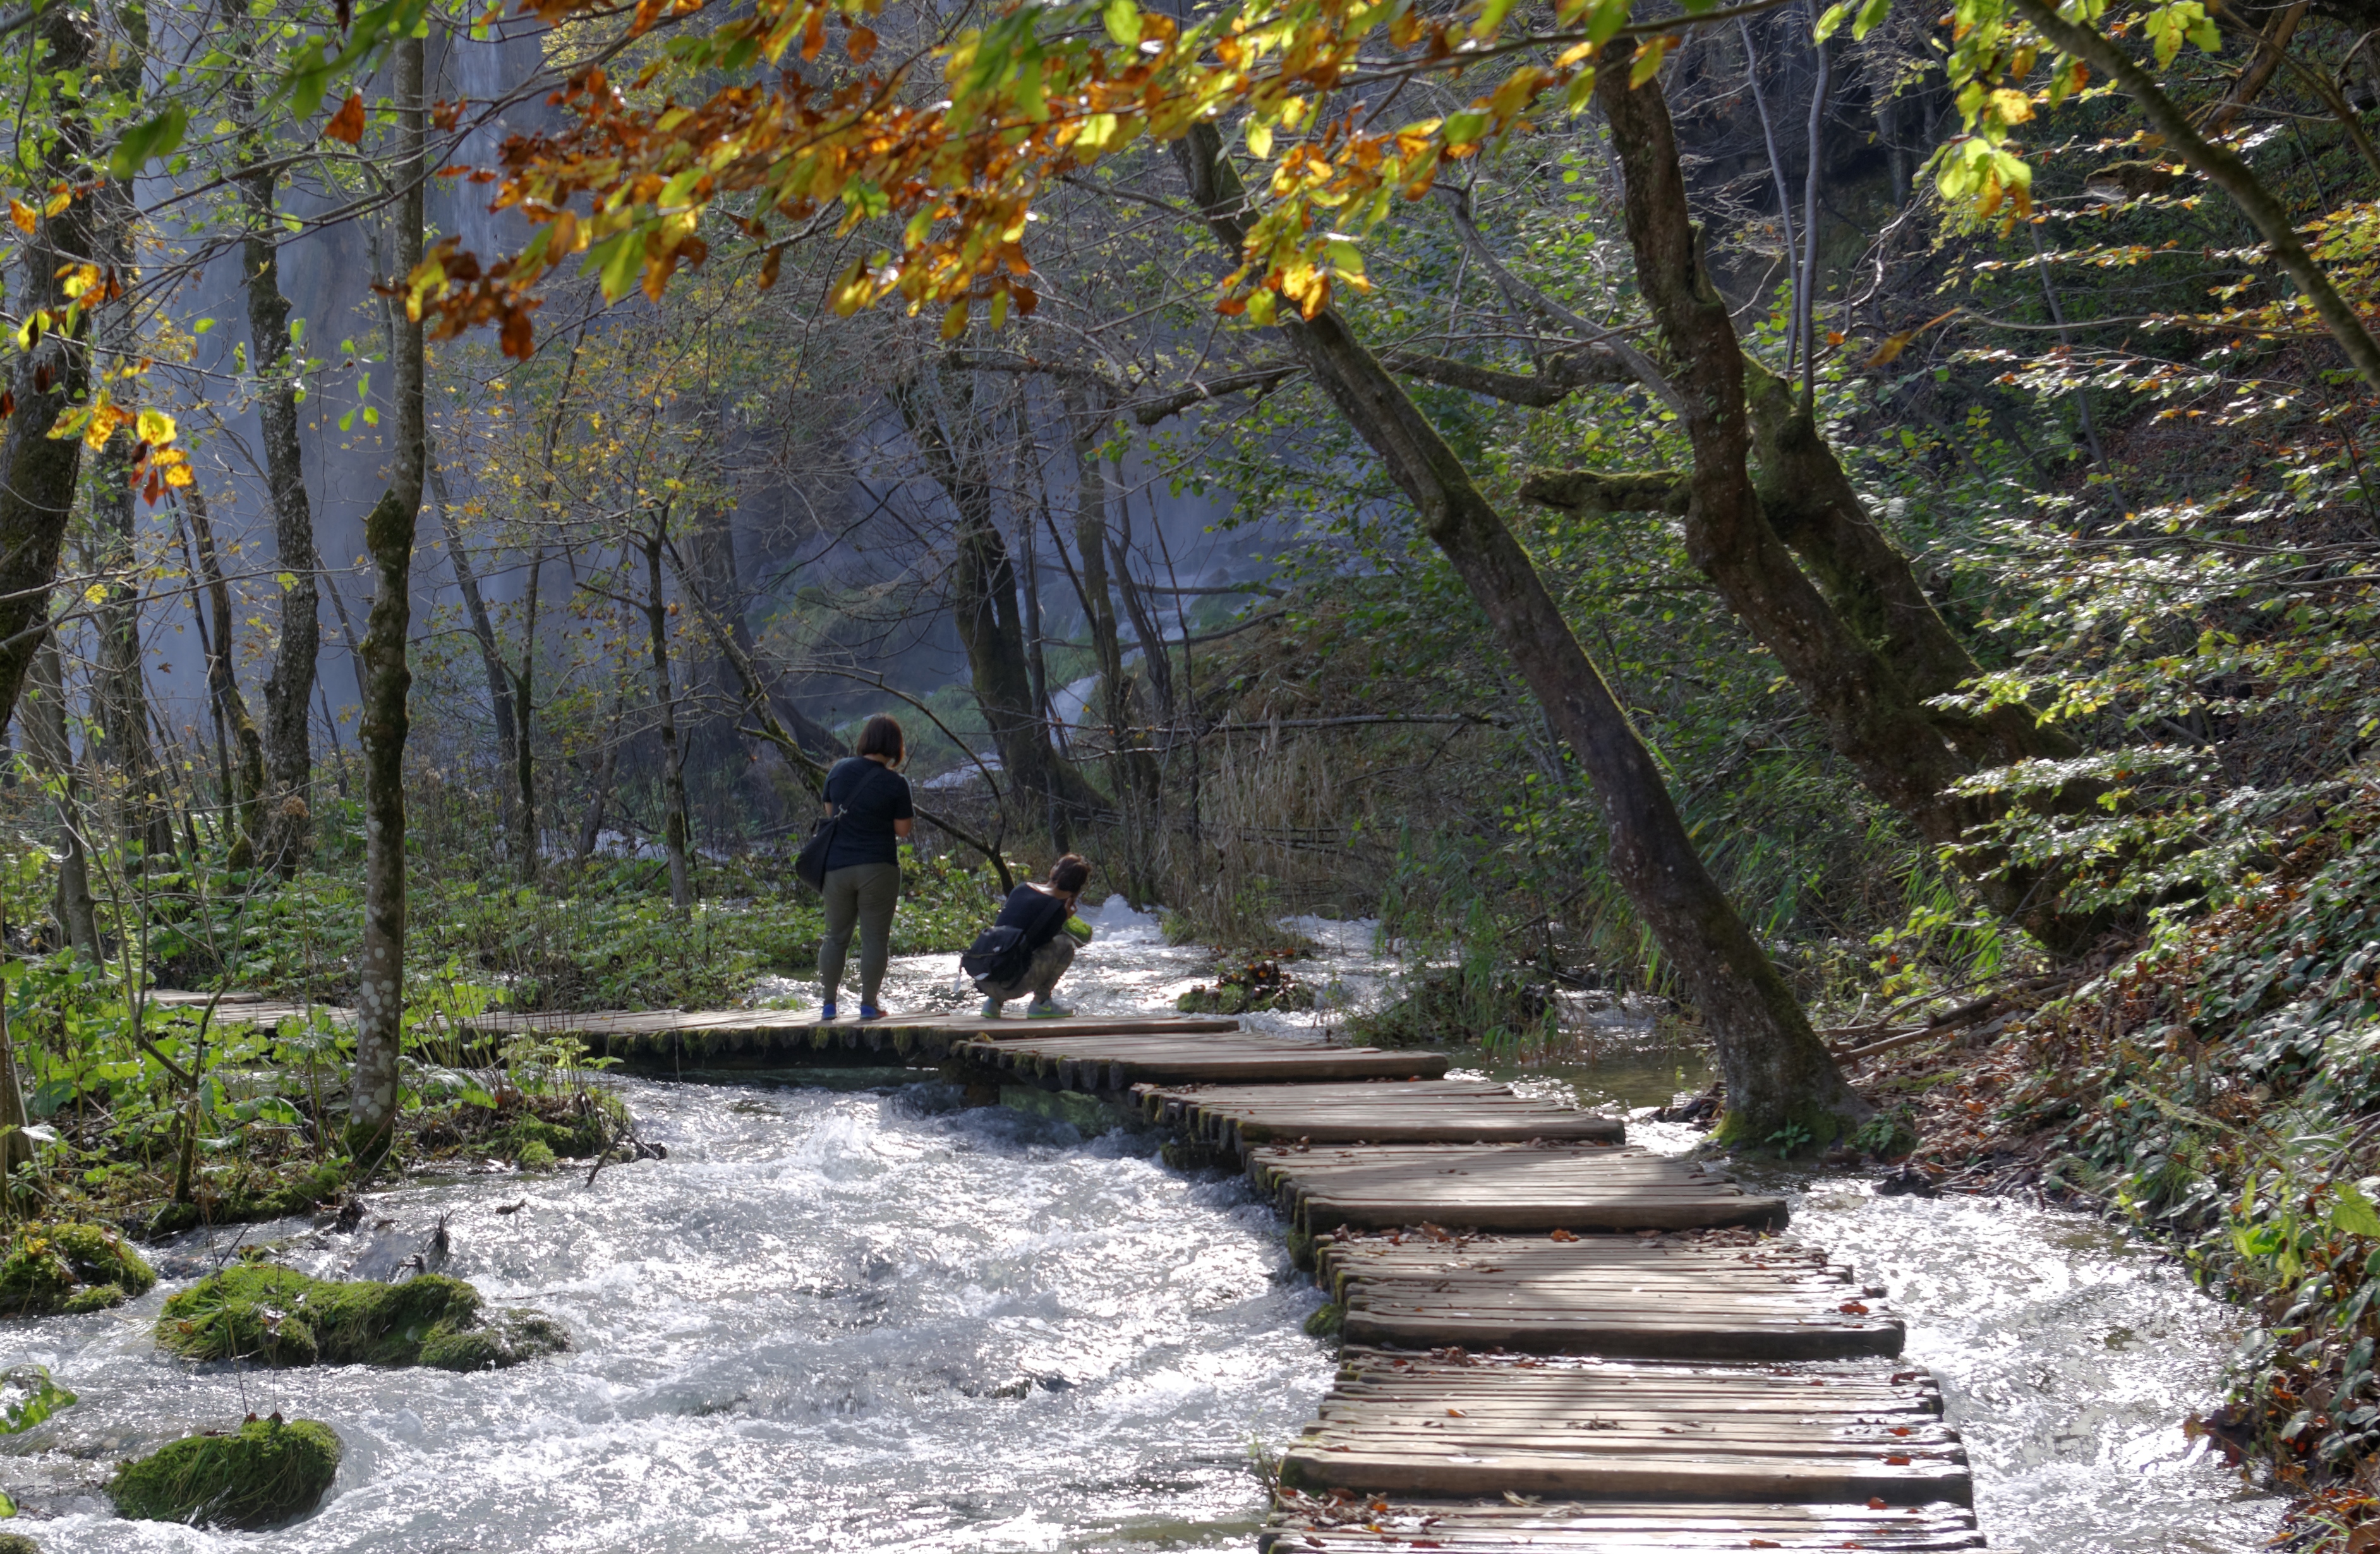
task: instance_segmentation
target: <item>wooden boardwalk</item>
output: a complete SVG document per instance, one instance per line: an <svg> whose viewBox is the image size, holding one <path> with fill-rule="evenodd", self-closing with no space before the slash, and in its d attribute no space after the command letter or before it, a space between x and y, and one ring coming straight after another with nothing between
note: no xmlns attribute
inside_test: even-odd
<svg viewBox="0 0 2380 1554"><path fill-rule="evenodd" d="M1555 1139L1619 1144L1623 1135L1621 1122L1517 1095L1507 1086L1480 1081L1439 1079L1385 1083L1144 1086L1139 1092L1142 1108L1151 1121L1176 1126L1200 1143L1237 1156L1248 1146L1268 1143L1478 1143Z"/></svg>
<svg viewBox="0 0 2380 1554"><path fill-rule="evenodd" d="M1706 1166L1627 1147L1549 1142L1485 1145L1267 1146L1247 1151L1247 1169L1260 1188L1271 1190L1295 1226L1312 1235L1346 1226L1375 1228L1427 1223L1475 1230L1553 1232L1667 1230L1743 1225L1779 1227L1788 1208L1779 1197L1750 1194Z"/></svg>
<svg viewBox="0 0 2380 1554"><path fill-rule="evenodd" d="M934 1066L986 1101L1014 1085L1099 1097L1185 1135L1189 1159L1235 1161L1293 1223L1292 1248L1329 1295L1313 1329L1342 1335L1342 1373L1315 1421L1281 1458L1281 1490L1259 1548L1343 1554L1432 1548L1486 1554L1574 1549L1636 1554L1731 1548L1944 1550L1980 1548L1966 1457L1926 1372L1899 1363L1904 1329L1881 1296L1816 1252L1774 1239L1789 1206L1705 1164L1625 1146L1621 1124L1477 1079L1450 1079L1443 1053L1332 1046L1243 1032L1232 1019L1150 1014L1034 1022L929 1015L825 1025L800 1012L485 1014L454 1022L478 1037L556 1034L646 1073L866 1063ZM225 1001L214 1014L222 1023L267 1024L309 1012L294 1005Z"/></svg>
<svg viewBox="0 0 2380 1554"><path fill-rule="evenodd" d="M1822 1359L1858 1354L1893 1357L1902 1351L1903 1323L1883 1305L1881 1289L1854 1284L1848 1269L1828 1267L1816 1252L1770 1240L1749 1247L1687 1237L1585 1236L1564 1243L1548 1238L1375 1235L1324 1240L1318 1248L1318 1279L1340 1309L1340 1330L1350 1344L1594 1354L1612 1357L1747 1361Z"/></svg>

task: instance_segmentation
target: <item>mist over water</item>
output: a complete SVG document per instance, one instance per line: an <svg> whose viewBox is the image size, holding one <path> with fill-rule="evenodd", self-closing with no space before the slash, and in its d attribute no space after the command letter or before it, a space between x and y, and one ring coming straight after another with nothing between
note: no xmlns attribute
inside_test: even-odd
<svg viewBox="0 0 2380 1554"><path fill-rule="evenodd" d="M1280 1445L1311 1417L1334 1369L1331 1350L1299 1330L1320 1296L1288 1263L1278 1221L1237 1177L1180 1175L1158 1161L1158 1135L1128 1126L1098 1135L1005 1109L959 1111L949 1087L877 1074L824 1085L622 1082L646 1136L668 1145L671 1159L584 1176L491 1174L408 1186L375 1200L395 1236L418 1236L449 1214L457 1272L499 1304L537 1305L570 1326L573 1352L513 1371L468 1376L357 1368L246 1374L160 1358L148 1336L167 1285L119 1312L0 1326L0 1364L44 1363L83 1402L0 1451L0 1477L51 1554L122 1550L452 1551L671 1554L724 1548L1041 1550L1248 1548L1265 1506L1249 1448ZM1883 1199L1852 1176L1792 1174L1797 1233L1885 1284L1910 1322L1909 1359L1934 1368L1975 1463L1978 1507L1993 1548L2051 1554L2140 1549L2222 1554L2262 1548L2279 1510L2182 1440L2180 1416L2213 1401L2239 1315L2198 1294L2171 1265L2090 1220L1993 1201ZM316 1517L272 1534L229 1534L115 1520L98 1490L115 1462L178 1435L272 1410L329 1421L347 1444L338 1483ZM1117 904L1067 986L1083 1008L1157 1008L1209 967ZM1302 972L1369 1000L1387 981L1364 925L1299 924L1327 946ZM1614 1051L1595 1067L1536 1071L1530 1083L1590 1096L1666 1084L1679 1056ZM964 1001L946 956L901 961L889 1002L953 1007ZM370 1235L300 1252L310 1272L386 1253ZM1690 1147L1692 1130L1636 1123L1633 1135L1658 1147ZM1318 1035L1334 1013L1258 1019L1262 1026ZM292 1224L249 1231L250 1242L303 1230Z"/></svg>

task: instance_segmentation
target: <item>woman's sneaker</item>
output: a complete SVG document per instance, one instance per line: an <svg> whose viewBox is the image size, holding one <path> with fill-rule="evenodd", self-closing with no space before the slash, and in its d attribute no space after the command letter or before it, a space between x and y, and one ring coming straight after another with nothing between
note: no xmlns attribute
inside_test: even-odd
<svg viewBox="0 0 2380 1554"><path fill-rule="evenodd" d="M1075 1012L1072 1008L1061 1005L1052 1001L1043 1000L1029 1004L1026 1014L1027 1019L1054 1019L1074 1017Z"/></svg>
<svg viewBox="0 0 2380 1554"><path fill-rule="evenodd" d="M996 1020L1002 1017L1005 1000L998 998L988 998L979 1010L979 1017L988 1020Z"/></svg>
<svg viewBox="0 0 2380 1554"><path fill-rule="evenodd" d="M820 1006L819 1017L821 1023L832 1021L837 1018L838 1012L836 1003L827 1002Z"/></svg>
<svg viewBox="0 0 2380 1554"><path fill-rule="evenodd" d="M868 1021L880 1020L887 1017L884 1009L863 1002L860 1008L858 1018L862 1022Z"/></svg>

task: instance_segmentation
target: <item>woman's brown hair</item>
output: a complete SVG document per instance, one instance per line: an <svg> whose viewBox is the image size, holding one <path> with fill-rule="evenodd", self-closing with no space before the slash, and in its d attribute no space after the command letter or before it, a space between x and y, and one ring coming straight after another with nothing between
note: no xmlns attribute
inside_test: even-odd
<svg viewBox="0 0 2380 1554"><path fill-rule="evenodd" d="M880 714L870 718L864 727L857 742L856 754L861 757L880 756L895 766L902 764L905 755L905 742L903 729L897 721L889 715Z"/></svg>
<svg viewBox="0 0 2380 1554"><path fill-rule="evenodd" d="M1078 893L1087 883L1090 873L1089 866L1080 855L1070 853L1062 856L1052 865L1047 880L1054 890L1068 893Z"/></svg>

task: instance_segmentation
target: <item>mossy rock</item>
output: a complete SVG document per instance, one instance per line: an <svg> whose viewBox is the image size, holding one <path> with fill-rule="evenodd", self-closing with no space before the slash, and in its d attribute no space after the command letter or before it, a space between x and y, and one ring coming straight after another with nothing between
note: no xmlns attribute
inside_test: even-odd
<svg viewBox="0 0 2380 1554"><path fill-rule="evenodd" d="M335 1478L343 1448L330 1427L310 1419L285 1423L276 1415L270 1420L249 1420L234 1433L193 1436L175 1441L149 1456L122 1464L108 1488L119 1513L128 1518L258 1530L283 1524L312 1512Z"/></svg>
<svg viewBox="0 0 2380 1554"><path fill-rule="evenodd" d="M480 1293L466 1281L442 1275L423 1275L398 1284L320 1281L285 1267L257 1265L226 1269L170 1297L155 1327L156 1341L166 1351L195 1360L243 1359L274 1367L355 1364L471 1370L512 1366L568 1346L560 1326L534 1313L501 1313L492 1325L483 1316Z"/></svg>
<svg viewBox="0 0 2380 1554"><path fill-rule="evenodd" d="M544 1143L533 1139L519 1147L514 1159L521 1169L532 1171L552 1169L558 1163L555 1152Z"/></svg>
<svg viewBox="0 0 2380 1554"><path fill-rule="evenodd" d="M0 1554L42 1554L40 1546L31 1538L22 1534L9 1533L0 1533Z"/></svg>
<svg viewBox="0 0 2380 1554"><path fill-rule="evenodd" d="M541 1313L525 1309L504 1309L487 1316L478 1327L466 1329L441 1329L432 1332L422 1343L418 1363L428 1367L457 1372L508 1368L545 1354L562 1352L569 1346L566 1329Z"/></svg>
<svg viewBox="0 0 2380 1554"><path fill-rule="evenodd" d="M116 1305L154 1287L157 1276L149 1264L114 1232L88 1224L30 1224L16 1231L0 1263L0 1315L38 1316L86 1313Z"/></svg>
<svg viewBox="0 0 2380 1554"><path fill-rule="evenodd" d="M155 1238L202 1226L250 1222L307 1214L341 1195L348 1181L348 1167L345 1162L321 1162L294 1176L280 1175L269 1169L243 1174L225 1190L201 1194L200 1201L166 1203L149 1224L145 1233Z"/></svg>
<svg viewBox="0 0 2380 1554"><path fill-rule="evenodd" d="M547 1153L540 1164L551 1165L555 1159L584 1159L599 1153L609 1140L601 1119L589 1115L565 1125L532 1117L517 1118L503 1131L514 1160L526 1167L531 1166L530 1151L540 1148Z"/></svg>
<svg viewBox="0 0 2380 1554"><path fill-rule="evenodd" d="M1304 1324L1304 1330L1307 1335L1318 1338L1327 1338L1340 1335L1344 1328L1345 1307L1336 1303L1326 1303L1308 1315Z"/></svg>

